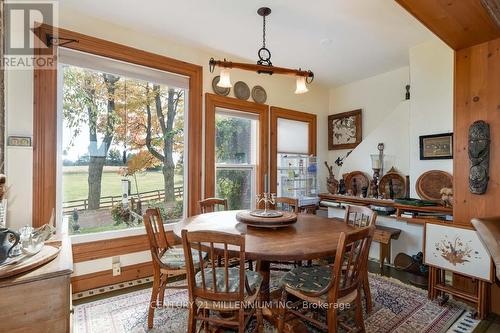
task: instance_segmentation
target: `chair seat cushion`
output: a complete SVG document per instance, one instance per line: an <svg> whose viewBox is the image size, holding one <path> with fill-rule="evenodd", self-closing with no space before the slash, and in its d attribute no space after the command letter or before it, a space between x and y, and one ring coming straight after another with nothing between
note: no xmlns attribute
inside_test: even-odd
<svg viewBox="0 0 500 333"><path fill-rule="evenodd" d="M317 292L325 288L330 281L332 274L332 266L298 266L284 274L280 281L280 284L288 288L297 290L308 293Z"/></svg>
<svg viewBox="0 0 500 333"><path fill-rule="evenodd" d="M161 262L170 268L176 269L185 268L186 266L184 252L182 247L174 247L167 250L160 259ZM198 251L193 251L192 255L193 259L193 263L195 267L199 265L200 261ZM202 256L207 256L204 252Z"/></svg>
<svg viewBox="0 0 500 333"><path fill-rule="evenodd" d="M311 297L303 293L311 293L318 292L327 287L333 273L332 270L333 270L332 266L325 265L327 266L311 266L307 267L301 266L294 268L283 276L280 281L281 286L287 290L287 291L295 296L306 300L309 302L319 302L323 303L327 301L328 293L326 293L317 298ZM337 299L337 303L342 304L353 303L357 296L357 290L354 291L344 296Z"/></svg>
<svg viewBox="0 0 500 333"><path fill-rule="evenodd" d="M240 267L228 267L228 292L235 292L239 291L239 275ZM226 292L225 275L225 267L215 267L216 283L217 292ZM263 278L258 272L252 271L246 271L246 277L249 285L252 290L257 290L262 282ZM204 269L205 283L207 290L213 291L213 279L212 268ZM202 273L200 270L195 277L195 283L198 288L202 288ZM245 288L245 295L247 295L247 292Z"/></svg>

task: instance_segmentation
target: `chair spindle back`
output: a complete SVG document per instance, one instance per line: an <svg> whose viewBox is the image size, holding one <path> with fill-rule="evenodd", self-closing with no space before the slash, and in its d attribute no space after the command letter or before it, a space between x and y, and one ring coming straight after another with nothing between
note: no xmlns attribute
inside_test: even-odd
<svg viewBox="0 0 500 333"><path fill-rule="evenodd" d="M208 300L215 301L244 301L245 289L250 296L257 291L251 291L245 273L245 235L236 235L222 232L204 231L199 231L189 232L186 230L182 230L182 240L186 261L188 285L190 300L193 301L198 297ZM237 290L229 290L229 270L231 269L229 263L229 258L235 257L235 253L239 253L239 284ZM201 270L201 283L196 284L195 277L196 269ZM200 264L199 267L195 267L193 261L193 253L198 256ZM217 275L220 280L220 274L223 274L222 287L217 285ZM208 255L205 258L203 251ZM218 260L220 256L224 260Z"/></svg>
<svg viewBox="0 0 500 333"><path fill-rule="evenodd" d="M153 258L153 262L160 263L160 259L163 254L171 247L166 236L164 227L163 222L159 208L150 208L145 211L144 217L144 222L147 233L150 246L151 253Z"/></svg>
<svg viewBox="0 0 500 333"><path fill-rule="evenodd" d="M358 288L362 282L362 270L366 268L366 263L368 259L369 250L373 236L375 226L371 226L360 229L348 234L342 233L339 239L335 260L333 267L334 286L331 292L332 299L345 296Z"/></svg>
<svg viewBox="0 0 500 333"><path fill-rule="evenodd" d="M298 199L286 197L277 197L275 200L275 208L278 210L287 211L297 213L299 212L299 206Z"/></svg>
<svg viewBox="0 0 500 333"><path fill-rule="evenodd" d="M207 198L198 202L200 210L202 214L212 212L224 210L228 210L228 204L227 199L213 198Z"/></svg>
<svg viewBox="0 0 500 333"><path fill-rule="evenodd" d="M358 206L354 206L348 205L346 209L344 220L347 224L351 225L358 228L361 227L365 227L370 226L375 224L376 219L377 215L374 211L367 207Z"/></svg>

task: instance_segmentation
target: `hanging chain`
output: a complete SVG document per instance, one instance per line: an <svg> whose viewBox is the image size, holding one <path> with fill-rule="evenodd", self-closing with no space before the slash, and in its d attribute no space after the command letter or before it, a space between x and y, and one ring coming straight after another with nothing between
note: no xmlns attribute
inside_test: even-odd
<svg viewBox="0 0 500 333"><path fill-rule="evenodd" d="M266 48L266 17L264 14L263 19L263 48Z"/></svg>

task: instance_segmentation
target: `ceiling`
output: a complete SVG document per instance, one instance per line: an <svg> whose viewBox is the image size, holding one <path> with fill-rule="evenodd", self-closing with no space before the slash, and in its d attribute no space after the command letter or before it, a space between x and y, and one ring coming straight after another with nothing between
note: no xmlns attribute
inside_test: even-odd
<svg viewBox="0 0 500 333"><path fill-rule="evenodd" d="M393 0L274 0L270 1L212 0L184 0L180 1L166 0L59 0L60 10L68 9L123 25L141 32L178 39L182 42L202 48L221 51L254 62L258 59L256 53L262 42L262 18L255 13L260 6L268 6L273 10L267 21L267 47L272 51L272 61L275 66L310 69L314 72L318 81L333 86L347 83L408 65L408 48L433 38L431 33Z"/></svg>

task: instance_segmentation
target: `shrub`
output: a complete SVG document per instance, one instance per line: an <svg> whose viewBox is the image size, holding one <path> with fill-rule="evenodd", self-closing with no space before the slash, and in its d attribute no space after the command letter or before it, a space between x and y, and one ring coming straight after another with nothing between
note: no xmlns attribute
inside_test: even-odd
<svg viewBox="0 0 500 333"><path fill-rule="evenodd" d="M111 214L114 221L115 221L115 225L121 224L122 223L126 223L127 225L131 225L132 223L132 217L129 208L124 206L121 202L120 204L115 205L111 210Z"/></svg>

